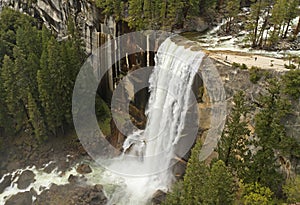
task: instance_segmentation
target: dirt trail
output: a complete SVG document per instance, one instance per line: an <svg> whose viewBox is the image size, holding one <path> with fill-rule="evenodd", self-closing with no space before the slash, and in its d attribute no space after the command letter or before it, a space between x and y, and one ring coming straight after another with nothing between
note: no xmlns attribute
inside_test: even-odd
<svg viewBox="0 0 300 205"><path fill-rule="evenodd" d="M241 64L246 64L248 68L252 68L250 67L255 66L262 68L263 69L269 69L282 71L286 71L289 70L284 67L284 64L288 64L288 61L283 59L273 58L275 57L269 57L261 55L246 53L239 52L225 51L209 51L207 52L209 56L210 57L217 60L218 61L228 64L230 64L234 62Z"/></svg>

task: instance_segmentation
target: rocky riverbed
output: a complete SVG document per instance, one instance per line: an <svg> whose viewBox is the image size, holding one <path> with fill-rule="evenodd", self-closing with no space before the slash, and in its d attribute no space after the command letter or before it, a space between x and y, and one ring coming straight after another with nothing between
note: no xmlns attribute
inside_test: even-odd
<svg viewBox="0 0 300 205"><path fill-rule="evenodd" d="M107 199L103 191L103 185L88 183L84 175L93 172L89 165L81 162L91 160L88 156L78 140L71 135L64 138L54 138L40 144L34 138L27 136L20 138L7 138L1 151L0 159L1 161L0 168L0 204L11 205L49 204L53 205L74 204L106 204Z"/></svg>

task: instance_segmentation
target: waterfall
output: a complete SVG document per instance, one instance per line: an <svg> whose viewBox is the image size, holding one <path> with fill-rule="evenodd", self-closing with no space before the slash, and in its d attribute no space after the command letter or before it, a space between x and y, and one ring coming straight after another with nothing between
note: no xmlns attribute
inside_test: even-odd
<svg viewBox="0 0 300 205"><path fill-rule="evenodd" d="M108 160L110 164L104 168L95 162L88 162L93 172L84 175L89 185L101 184L108 199L108 205L143 205L148 204L156 190L168 191L174 179L172 167L175 162L174 158L181 157L190 149L198 131L198 116L193 115L193 105L197 107L197 103L191 90L195 75L203 62L204 53L197 51L191 51L193 47L187 48L190 42L186 40L182 42L173 37L171 41L170 37L164 41L159 48L155 60L155 66L149 80L150 88L150 96L146 113L148 119L145 130L138 130L128 136L123 145L124 154L112 160ZM75 176L80 176L75 167L68 170L63 174L54 169L49 175L42 169L36 169L36 167L29 167L29 168L17 170L11 174L15 180L0 195L0 203L4 204L8 197L14 194L21 192L28 191L33 187L39 195L42 190L50 188L51 183L62 185L68 183L68 178L71 174ZM16 185L18 175L26 170L31 170L35 175L36 181L31 184L26 190L20 190ZM212 79L212 72L203 72L204 79ZM218 82L214 80L209 84L213 89L218 91L214 86ZM203 66L204 71L211 70L209 66ZM216 137L216 132L212 132L212 139ZM211 97L212 99L218 101L218 94L215 98ZM208 154L212 147L207 146ZM0 183L4 180L5 174L0 181ZM197 132L189 132L194 129ZM46 168L50 163L45 165ZM216 114L216 118L220 116Z"/></svg>
<svg viewBox="0 0 300 205"><path fill-rule="evenodd" d="M190 137L183 133L187 120L187 112L193 98L191 90L195 74L197 73L204 56L203 52L196 52L182 46L177 45L169 37L161 45L155 58L155 67L149 79L150 87L150 96L146 112L147 120L145 131L140 130L128 136L123 145L125 154L109 167L113 170L120 170L120 174L126 174L122 177L124 185L119 191L114 193L109 204L145 204L158 189L166 192L174 179L172 171L172 160L175 156L175 147L182 137ZM199 119L192 119L197 121Z"/></svg>

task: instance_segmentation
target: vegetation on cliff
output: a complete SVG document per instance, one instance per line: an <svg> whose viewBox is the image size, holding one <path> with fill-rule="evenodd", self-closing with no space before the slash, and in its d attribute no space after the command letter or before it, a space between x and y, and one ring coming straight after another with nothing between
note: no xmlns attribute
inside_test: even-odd
<svg viewBox="0 0 300 205"><path fill-rule="evenodd" d="M267 75L264 83L266 88L265 93L258 98L255 104L251 105L246 99L244 94L241 90L235 94L233 98L233 106L229 115L216 151L218 154L218 160L214 160L209 164L199 161L199 155L201 147L201 141L197 142L192 152L183 182L177 182L172 191L167 197L166 204L177 204L173 201L179 201L183 204L218 204L217 198L225 196L222 200L222 204L272 204L281 203L284 201L291 203L299 202L299 177L297 169L292 170L292 167L297 168L297 162L300 158L299 148L300 144L293 136L288 135L286 131L286 120L291 112L291 106L295 95L299 96L299 73L292 70L281 77L274 77ZM248 114L250 109L257 109L254 119L254 129L250 131L249 126L250 124ZM222 176L217 183L210 182L213 170L222 169L223 176L219 171L218 173ZM214 175L214 179L218 179L218 175Z"/></svg>
<svg viewBox="0 0 300 205"><path fill-rule="evenodd" d="M256 48L265 48L270 49L275 47L283 40L293 41L299 33L300 27L300 20L296 24L293 20L300 15L299 4L299 0L271 0L267 1L263 0L254 1L246 0L181 0L177 1L173 0L154 1L150 0L131 0L127 1L119 0L115 1L109 0L96 0L96 4L103 9L104 14L114 16L118 20L127 21L130 27L137 30L146 29L160 29L167 30L182 29L189 20L196 17L202 17L209 22L217 22L221 19L226 20L222 30L227 34L237 33L243 30L247 30L247 40L251 47ZM246 16L242 16L246 13Z"/></svg>
<svg viewBox="0 0 300 205"><path fill-rule="evenodd" d="M43 140L49 136L56 135L59 131L72 126L71 103L72 92L75 80L80 67L85 57L80 41L74 30L66 41L58 42L46 27L39 27L35 19L15 11L9 9L5 9L1 12L0 21L0 40L1 38L0 69L1 76L0 85L1 94L0 123L0 127L5 128L6 133L16 134L19 132L33 133L38 139Z"/></svg>

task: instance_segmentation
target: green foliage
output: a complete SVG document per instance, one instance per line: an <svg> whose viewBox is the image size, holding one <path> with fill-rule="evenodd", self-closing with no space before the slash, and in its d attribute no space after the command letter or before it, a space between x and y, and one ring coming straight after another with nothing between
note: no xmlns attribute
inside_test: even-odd
<svg viewBox="0 0 300 205"><path fill-rule="evenodd" d="M202 144L200 140L198 140L195 146L192 151L192 153L187 165L186 173L184 177L184 183L183 181L184 189L184 193L182 199L181 197L182 204L196 204L202 201L203 201L204 195L203 197L204 192L203 192L205 184L207 183L208 171L209 171L204 162L199 160L200 151L201 151Z"/></svg>
<svg viewBox="0 0 300 205"><path fill-rule="evenodd" d="M247 65L243 63L240 67L240 69L245 70L249 69L248 68Z"/></svg>
<svg viewBox="0 0 300 205"><path fill-rule="evenodd" d="M43 141L47 139L46 126L45 122L40 110L38 105L30 92L28 94L28 110L30 121L33 127L33 131L35 136L39 141Z"/></svg>
<svg viewBox="0 0 300 205"><path fill-rule="evenodd" d="M292 70L297 68L296 65L292 64L286 65L288 64L284 64L284 67L287 69L291 69Z"/></svg>
<svg viewBox="0 0 300 205"><path fill-rule="evenodd" d="M283 178L282 174L277 171L276 157L275 154L283 154L285 151L285 143L289 138L286 134L282 119L289 113L289 109L290 105L287 100L282 98L280 91L281 91L281 83L279 79L274 78L268 80L267 93L260 97L259 102L261 106L260 111L255 117L255 123L256 145L257 149L256 153L252 156L252 162L248 172L248 176L245 181L248 183L255 182L259 182L261 185L269 187L275 192L281 186L283 182Z"/></svg>
<svg viewBox="0 0 300 205"><path fill-rule="evenodd" d="M249 160L249 147L250 143L249 139L250 131L247 126L247 122L245 120L247 114L249 109L246 104L244 93L241 90L234 95L233 100L234 106L232 109L230 114L227 119L225 127L222 134L221 138L218 143L217 150L220 160L224 161L226 166L230 167L234 173L236 173L240 177L244 176L245 168Z"/></svg>
<svg viewBox="0 0 300 205"><path fill-rule="evenodd" d="M202 144L199 139L192 151L192 154L189 160L183 182L177 182L174 186L171 193L168 194L166 200L163 204L170 205L175 205L180 204L184 205L205 204L211 205L216 204L232 204L234 200L235 196L236 188L236 184L232 175L226 166L224 162L220 160L213 164L211 169L208 168L203 161L199 161L199 156Z"/></svg>
<svg viewBox="0 0 300 205"><path fill-rule="evenodd" d="M265 187L256 182L255 183L247 184L246 183L243 187L243 197L242 195L243 204L248 205L266 205L273 204L272 202L272 198L273 192L267 187Z"/></svg>
<svg viewBox="0 0 300 205"><path fill-rule="evenodd" d="M207 181L205 184L203 192L203 204L212 205L231 205L234 201L236 197L236 184L233 177L231 173L227 168L224 162L220 160L213 164Z"/></svg>
<svg viewBox="0 0 300 205"><path fill-rule="evenodd" d="M300 96L300 70L290 70L292 71L288 71L285 75L282 76L283 84L283 89L284 93L288 94L290 96L295 99L298 99Z"/></svg>
<svg viewBox="0 0 300 205"><path fill-rule="evenodd" d="M240 63L233 62L232 65L233 68L238 68L242 70L247 70L248 69L247 65L243 63L244 64L238 64Z"/></svg>
<svg viewBox="0 0 300 205"><path fill-rule="evenodd" d="M232 26L234 26L234 21L237 17L240 10L240 0L229 0L231 1L226 1L225 12L224 16L227 21L226 23L225 32L229 33L232 29Z"/></svg>
<svg viewBox="0 0 300 205"><path fill-rule="evenodd" d="M233 68L240 68L240 64L235 62L233 62L232 65Z"/></svg>
<svg viewBox="0 0 300 205"><path fill-rule="evenodd" d="M183 181L177 181L172 187L172 188L171 192L168 193L166 199L163 203L163 205L176 205L180 204L185 205L189 205L183 203L185 197L184 190Z"/></svg>
<svg viewBox="0 0 300 205"><path fill-rule="evenodd" d="M300 201L300 176L298 175L294 178L289 179L285 185L283 186L283 190L287 197L287 202L290 203L296 203Z"/></svg>
<svg viewBox="0 0 300 205"><path fill-rule="evenodd" d="M110 109L101 97L97 96L96 99L95 105L97 118L98 118L99 126L104 135L107 136L111 134L111 130L110 126L111 118L112 120Z"/></svg>
<svg viewBox="0 0 300 205"><path fill-rule="evenodd" d="M41 141L47 138L48 134L56 134L58 128L62 129L72 124L71 115L71 102L72 92L77 73L85 56L81 48L81 42L78 38L76 30L70 26L70 37L67 41L58 42L44 26L41 31L36 25L32 18L15 11L4 9L0 16L0 38L8 43L1 44L1 66L0 71L1 77L0 90L1 92L0 127L5 127L6 131L12 129L16 132L29 130Z"/></svg>
<svg viewBox="0 0 300 205"><path fill-rule="evenodd" d="M261 78L263 74L262 73L260 68L255 66L252 66L250 70L249 69L250 81L255 84L261 79Z"/></svg>
<svg viewBox="0 0 300 205"><path fill-rule="evenodd" d="M179 182L173 187L173 191L169 194L167 196L166 202L163 204L168 205L175 205L180 204L184 205L197 204L203 202L204 187L207 181L209 171L208 167L204 163L204 162L199 160L199 156L202 145L201 141L199 139L195 146L192 150L192 153L187 165L186 174L185 174L183 183Z"/></svg>
<svg viewBox="0 0 300 205"><path fill-rule="evenodd" d="M96 4L99 8L103 9L103 13L108 16L110 16L112 15L118 20L122 18L122 14L124 10L124 2L121 0L96 0Z"/></svg>

